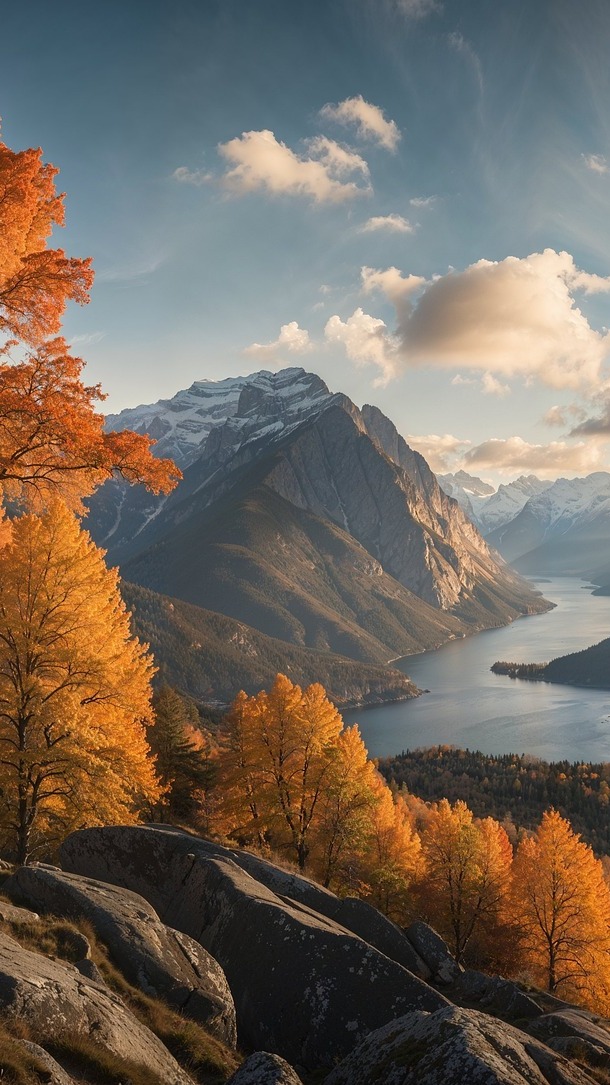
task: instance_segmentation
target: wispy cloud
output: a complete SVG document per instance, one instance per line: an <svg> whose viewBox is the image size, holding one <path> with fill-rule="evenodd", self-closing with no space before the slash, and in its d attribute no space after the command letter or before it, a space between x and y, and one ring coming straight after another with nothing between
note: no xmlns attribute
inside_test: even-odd
<svg viewBox="0 0 610 1085"><path fill-rule="evenodd" d="M457 437L451 434L440 435L436 434L426 435L407 435L406 440L409 445L424 456L434 472L441 473L451 471L461 463L464 454L471 442Z"/></svg>
<svg viewBox="0 0 610 1085"><path fill-rule="evenodd" d="M434 195L426 197L414 197L409 200L410 205L417 209L430 209L437 201L438 197Z"/></svg>
<svg viewBox="0 0 610 1085"><path fill-rule="evenodd" d="M441 12L444 6L436 0L395 0L396 9L407 18L416 20L427 17L428 15Z"/></svg>
<svg viewBox="0 0 610 1085"><path fill-rule="evenodd" d="M481 389L484 395L488 395L503 398L510 394L511 391L510 386L501 382L489 372L485 372L481 379Z"/></svg>
<svg viewBox="0 0 610 1085"><path fill-rule="evenodd" d="M320 135L309 142L306 154L299 154L277 139L271 130L245 132L240 136L218 146L219 154L230 164L220 180L227 190L239 195L261 190L273 196L287 195L308 198L317 203L336 203L371 193L367 162L353 150ZM365 183L358 183L354 176Z"/></svg>
<svg viewBox="0 0 610 1085"><path fill-rule="evenodd" d="M520 437L515 436L505 439L491 439L467 450L463 457L463 464L467 469L471 468L492 470L511 475L523 473L534 473L543 478L556 478L560 472L579 473L587 473L604 467L604 450L603 445L593 442L570 443L565 441L555 441L548 444L535 444L527 442Z"/></svg>
<svg viewBox="0 0 610 1085"><path fill-rule="evenodd" d="M484 81L482 65L478 55L470 43L458 32L454 32L449 35L448 40L451 47L464 58L471 68L478 86L479 92L482 93L484 89Z"/></svg>
<svg viewBox="0 0 610 1085"><path fill-rule="evenodd" d="M337 104L328 103L320 111L320 118L334 121L346 126L354 126L360 139L373 142L390 151L395 151L401 138L400 130L394 120L387 120L381 108L371 103L365 101L362 95L347 99Z"/></svg>
<svg viewBox="0 0 610 1085"><path fill-rule="evenodd" d="M375 216L368 219L360 228L360 232L388 231L398 233L413 233L415 228L413 224L401 215L393 213L385 216Z"/></svg>
<svg viewBox="0 0 610 1085"><path fill-rule="evenodd" d="M300 328L295 320L281 327L279 335L277 339L266 344L253 343L244 350L244 354L266 360L271 361L286 352L300 354L306 353L313 349L308 331Z"/></svg>
<svg viewBox="0 0 610 1085"><path fill-rule="evenodd" d="M214 175L210 171L198 170L190 170L188 167L182 166L173 171L172 178L180 183L196 186L201 186L213 180Z"/></svg>
<svg viewBox="0 0 610 1085"><path fill-rule="evenodd" d="M70 346L79 348L94 345L100 342L105 337L106 333L101 331L91 332L73 336L69 341Z"/></svg>
<svg viewBox="0 0 610 1085"><path fill-rule="evenodd" d="M610 172L610 167L605 156L601 154L583 154L582 157L585 164L589 170L598 174L606 174Z"/></svg>
<svg viewBox="0 0 610 1085"><path fill-rule="evenodd" d="M162 253L113 265L96 271L96 283L135 283L139 281L143 281L150 275L157 271L164 263L167 258L166 254Z"/></svg>

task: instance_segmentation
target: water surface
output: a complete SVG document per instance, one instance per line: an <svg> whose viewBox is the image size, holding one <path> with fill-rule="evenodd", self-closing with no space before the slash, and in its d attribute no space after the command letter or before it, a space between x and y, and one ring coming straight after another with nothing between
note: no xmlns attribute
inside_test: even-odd
<svg viewBox="0 0 610 1085"><path fill-rule="evenodd" d="M446 743L490 753L529 753L547 760L610 761L610 692L512 679L490 673L490 666L497 660L520 662L546 662L555 657L580 650L610 636L610 597L594 596L578 578L555 578L536 584L546 597L558 605L545 614L521 618L507 627L452 642L434 651L396 661L394 665L408 674L420 688L431 690L417 700L345 713L346 722L358 722L371 756L388 756L409 748Z"/></svg>

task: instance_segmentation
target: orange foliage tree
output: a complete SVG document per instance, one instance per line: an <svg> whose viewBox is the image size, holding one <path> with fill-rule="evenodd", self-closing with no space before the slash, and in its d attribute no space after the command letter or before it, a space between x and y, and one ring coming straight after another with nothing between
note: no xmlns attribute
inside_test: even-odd
<svg viewBox="0 0 610 1085"><path fill-rule="evenodd" d="M413 826L409 811L401 796L394 797L382 778L376 780L377 801L372 813L368 844L361 869L364 884L362 892L368 900L396 922L403 923L410 917L411 899L410 890L413 883L423 869L420 839Z"/></svg>
<svg viewBox="0 0 610 1085"><path fill-rule="evenodd" d="M116 471L130 482L142 482L155 492L168 492L181 476L171 461L154 459L149 438L126 431L112 435L103 433L103 416L95 412L95 404L104 398L99 386L87 386L81 381L82 360L72 357L65 341L56 337L67 302L87 303L93 276L90 259L68 258L62 250L47 247L53 227L64 223L64 197L55 190L56 167L43 163L40 149L15 152L0 142L0 352L7 360L0 368L0 487L12 496L44 498L59 493L75 505ZM19 360L9 360L9 352L19 346Z"/></svg>
<svg viewBox="0 0 610 1085"><path fill-rule="evenodd" d="M19 863L26 863L38 846L55 841L71 829L87 825L137 820L138 811L158 799L160 792L143 725L151 720L150 693L152 660L131 633L128 615L118 592L116 571L106 569L101 552L62 503L56 503L40 516L26 515L12 522L12 540L0 549L0 826L8 847Z"/></svg>
<svg viewBox="0 0 610 1085"><path fill-rule="evenodd" d="M314 683L304 690L279 673L271 690L249 698L242 692L238 697L228 718L229 744L220 761L220 788L224 795L221 808L221 823L226 831L240 839L256 839L289 849L302 870L306 865L319 802L330 773L337 740L342 728L341 716L328 699L322 686Z"/></svg>
<svg viewBox="0 0 610 1085"><path fill-rule="evenodd" d="M427 918L448 941L456 958L460 962L474 933L483 925L497 923L507 892L512 859L512 849L506 833L498 823L489 817L479 822L473 819L473 814L463 801L458 800L453 806L445 799L433 805L422 835L422 848L425 861L425 872L418 892Z"/></svg>
<svg viewBox="0 0 610 1085"><path fill-rule="evenodd" d="M605 881L603 868L590 849L554 809L544 815L537 832L519 844L512 870L511 910L514 921L518 924L523 944L524 962L536 983L562 998L582 1003L599 1012L608 1013L610 1009L610 891Z"/></svg>

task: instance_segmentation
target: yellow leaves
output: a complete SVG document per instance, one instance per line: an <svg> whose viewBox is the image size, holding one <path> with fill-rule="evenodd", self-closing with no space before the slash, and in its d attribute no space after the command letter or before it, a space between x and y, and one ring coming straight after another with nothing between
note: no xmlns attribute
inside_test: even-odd
<svg viewBox="0 0 610 1085"><path fill-rule="evenodd" d="M610 1010L610 892L605 882L602 865L565 820L555 810L545 813L536 833L519 844L512 872L511 911L522 938L524 961L535 982L564 998L575 1000L605 1013Z"/></svg>
<svg viewBox="0 0 610 1085"><path fill-rule="evenodd" d="M34 834L58 836L73 826L136 818L138 806L157 797L158 787L142 724L150 715L150 678L154 667L144 648L131 635L128 615L118 592L116 571L106 569L100 553L66 507L57 502L42 516L27 515L13 522L10 542L0 549L0 748L1 824L21 862L28 858Z"/></svg>

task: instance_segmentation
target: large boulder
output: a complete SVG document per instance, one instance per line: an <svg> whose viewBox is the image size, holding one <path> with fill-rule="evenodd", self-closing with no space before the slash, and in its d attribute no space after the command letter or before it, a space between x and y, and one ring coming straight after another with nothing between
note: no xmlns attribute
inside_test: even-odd
<svg viewBox="0 0 610 1085"><path fill-rule="evenodd" d="M44 1078L45 1085L75 1085L74 1079L68 1075L61 1065L43 1048L37 1044L29 1041L21 1040L19 1045L25 1049L27 1053L35 1058L45 1069L47 1075Z"/></svg>
<svg viewBox="0 0 610 1085"><path fill-rule="evenodd" d="M416 1011L388 1024L365 1038L354 1051L325 1078L324 1085L452 1085L584 1085L594 1085L594 1079L569 1063L559 1054L512 1026L481 1012L448 1006L432 1014Z"/></svg>
<svg viewBox="0 0 610 1085"><path fill-rule="evenodd" d="M103 985L86 978L73 966L25 949L7 935L0 934L0 1011L5 1019L17 1021L29 1027L34 1036L54 1038L66 1034L91 1038L118 1057L141 1065L160 1077L168 1085L192 1085L192 1081L153 1033L136 1019L119 997Z"/></svg>
<svg viewBox="0 0 610 1085"><path fill-rule="evenodd" d="M277 895L235 863L230 851L180 832L133 826L83 830L71 835L62 847L62 862L70 871L108 881L140 893L152 903L164 921L198 940L222 964L235 1000L240 1042L251 1049L270 1049L291 1062L309 1067L330 1066L345 1056L366 1033L413 1009L433 1011L447 1004L447 1000L412 973L336 923L308 907Z"/></svg>
<svg viewBox="0 0 610 1085"><path fill-rule="evenodd" d="M481 1006L513 1019L522 1019L529 1020L540 1016L543 1012L536 1002L526 994L513 982L498 976L490 976L475 970L466 970L459 978L457 988L452 991L452 997L478 1002Z"/></svg>
<svg viewBox="0 0 610 1085"><path fill-rule="evenodd" d="M459 980L463 969L456 961L445 942L437 932L425 922L417 920L408 927L406 931L407 938L432 972L435 981L442 984L452 984Z"/></svg>
<svg viewBox="0 0 610 1085"><path fill-rule="evenodd" d="M555 1047L554 1039L571 1037L570 1038L593 1046L604 1053L610 1060L610 1021L604 1026L603 1020L585 1011L567 1005L559 1011L540 1016L530 1024L529 1029L536 1036L548 1042L550 1046ZM559 1047L571 1046L563 1044Z"/></svg>
<svg viewBox="0 0 610 1085"><path fill-rule="evenodd" d="M136 893L89 878L61 871L54 867L37 865L20 868L4 885L5 892L12 898L40 911L66 917L86 919L109 948L114 959L129 980L153 997L161 997L173 1007L202 1024L225 1043L236 1046L235 1008L228 984L221 967L203 947L193 939L164 925L150 904Z"/></svg>
<svg viewBox="0 0 610 1085"><path fill-rule="evenodd" d="M302 1085L301 1079L286 1061L273 1053L263 1052L256 1052L245 1061L231 1078L227 1085Z"/></svg>

